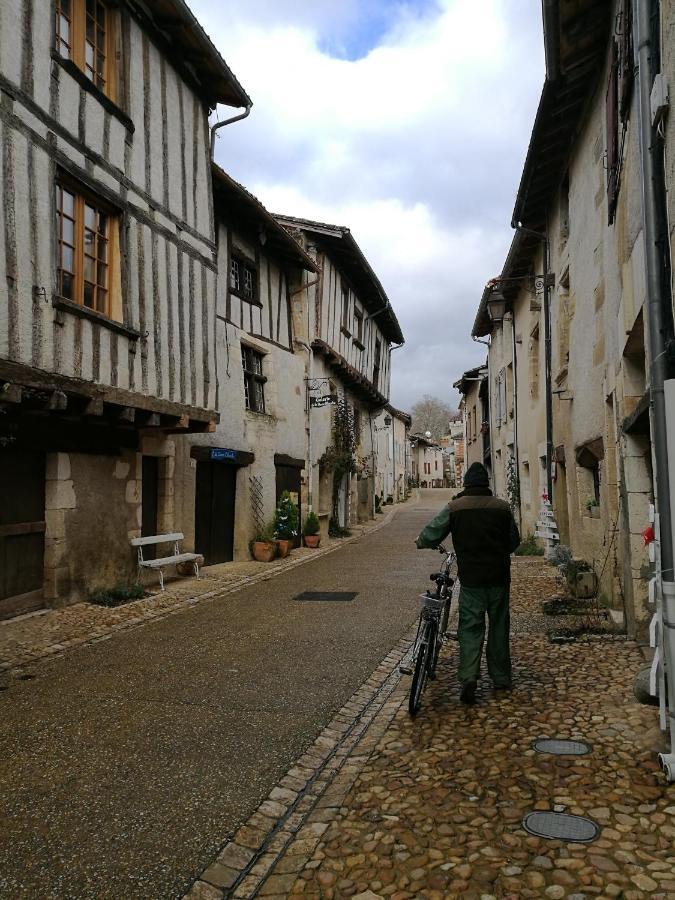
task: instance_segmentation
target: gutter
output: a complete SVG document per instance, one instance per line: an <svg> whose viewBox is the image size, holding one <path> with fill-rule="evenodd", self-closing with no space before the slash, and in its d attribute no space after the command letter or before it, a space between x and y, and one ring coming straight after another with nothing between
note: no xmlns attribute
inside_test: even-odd
<svg viewBox="0 0 675 900"><path fill-rule="evenodd" d="M221 128L228 125L241 120L249 116L253 104L249 102L245 107L245 109L243 113L233 116L220 122L215 123L211 128L210 154L211 162L214 162L216 131Z"/></svg>
<svg viewBox="0 0 675 900"><path fill-rule="evenodd" d="M542 8L545 54L546 76L549 81L555 81L560 75L559 61L560 51L560 31L559 0L542 0Z"/></svg>

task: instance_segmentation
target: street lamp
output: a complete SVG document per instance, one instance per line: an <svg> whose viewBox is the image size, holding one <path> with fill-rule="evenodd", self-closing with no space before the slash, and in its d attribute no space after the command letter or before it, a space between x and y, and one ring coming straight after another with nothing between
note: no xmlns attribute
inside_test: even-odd
<svg viewBox="0 0 675 900"><path fill-rule="evenodd" d="M487 303L488 314L491 320L496 323L503 321L504 316L506 312L507 302L501 291L494 291Z"/></svg>

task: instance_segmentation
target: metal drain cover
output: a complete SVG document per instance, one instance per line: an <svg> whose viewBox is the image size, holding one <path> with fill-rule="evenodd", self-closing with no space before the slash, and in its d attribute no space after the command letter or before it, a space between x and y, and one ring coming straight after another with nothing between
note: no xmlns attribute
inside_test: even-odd
<svg viewBox="0 0 675 900"><path fill-rule="evenodd" d="M540 739L533 742L533 749L540 753L560 755L582 756L591 752L592 746L586 742L562 739Z"/></svg>
<svg viewBox="0 0 675 900"><path fill-rule="evenodd" d="M340 601L345 602L353 600L357 595L358 592L342 592L320 591L307 591L298 595L293 599L300 601Z"/></svg>
<svg viewBox="0 0 675 900"><path fill-rule="evenodd" d="M589 843L597 839L600 833L600 828L593 820L580 816L562 813L543 811L537 811L528 814L523 820L523 826L530 834L549 839L570 842Z"/></svg>

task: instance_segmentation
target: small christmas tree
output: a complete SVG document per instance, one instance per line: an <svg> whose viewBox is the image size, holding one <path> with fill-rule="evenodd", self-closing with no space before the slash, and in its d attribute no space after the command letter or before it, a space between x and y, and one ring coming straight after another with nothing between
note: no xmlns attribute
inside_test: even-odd
<svg viewBox="0 0 675 900"><path fill-rule="evenodd" d="M284 540L291 540L296 537L298 530L298 522L299 518L298 507L294 504L289 492L285 490L281 496L275 511L274 527L276 538Z"/></svg>

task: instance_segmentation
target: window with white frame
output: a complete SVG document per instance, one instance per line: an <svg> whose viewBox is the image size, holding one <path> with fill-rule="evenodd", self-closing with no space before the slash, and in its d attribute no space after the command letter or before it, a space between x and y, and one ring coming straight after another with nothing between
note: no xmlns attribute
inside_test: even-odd
<svg viewBox="0 0 675 900"><path fill-rule="evenodd" d="M263 354L246 345L242 344L242 361L244 378L245 404L246 409L260 413L265 413L265 405L264 386L267 379L263 374Z"/></svg>

